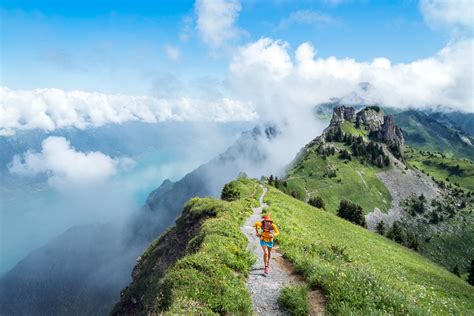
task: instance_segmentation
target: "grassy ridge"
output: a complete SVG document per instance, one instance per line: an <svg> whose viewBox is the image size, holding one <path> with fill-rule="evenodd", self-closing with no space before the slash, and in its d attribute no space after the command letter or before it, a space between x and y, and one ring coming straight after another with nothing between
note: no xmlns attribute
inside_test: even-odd
<svg viewBox="0 0 474 316"><path fill-rule="evenodd" d="M280 247L299 273L303 275L311 287L323 287L327 295L328 303L328 312L336 314L351 313L362 315L386 313L393 314L470 314L474 309L474 288L467 283L413 251L407 249L383 237L341 219L328 212L321 211L291 197L271 187L265 199L269 205L274 220L281 228Z"/></svg>
<svg viewBox="0 0 474 316"><path fill-rule="evenodd" d="M240 179L234 182L241 195L241 199L231 202L209 199L192 199L187 206L193 213L206 212L210 209L216 210L216 216L205 221L197 235L189 242L186 256L178 261L164 277L161 295L158 300L159 307L171 315L188 313L211 314L249 314L252 310L251 299L245 285L245 280L254 259L246 249L248 241L238 228L251 213L251 207L256 205L256 200L258 189L256 182L244 179Z"/></svg>
<svg viewBox="0 0 474 316"><path fill-rule="evenodd" d="M252 314L252 301L244 282L255 259L247 249L247 239L240 231L240 227L251 213L251 208L258 205L257 196L262 191L255 180L239 179L232 183L233 188L239 192L240 198L231 202L207 198L193 198L186 205L180 218L176 221L176 225L151 244L141 257L141 262L134 268L133 281L125 291L125 295L112 313L113 315L136 314L141 315L156 314L174 315L179 314ZM182 255L170 260L177 252L183 253Z"/></svg>
<svg viewBox="0 0 474 316"><path fill-rule="evenodd" d="M321 196L326 204L326 209L335 213L340 203L341 199L348 199L362 206L364 213L370 213L376 206L384 212L390 208L392 199L389 191L375 174L383 169L362 163L355 157L347 163L340 159L335 155L323 157L318 153L314 151L309 151L299 162L288 171L288 178L286 179L288 192L297 191L297 196L308 198L312 196ZM328 169L333 169L337 172L335 177L328 177ZM343 144L337 143L333 143L337 146L345 148Z"/></svg>

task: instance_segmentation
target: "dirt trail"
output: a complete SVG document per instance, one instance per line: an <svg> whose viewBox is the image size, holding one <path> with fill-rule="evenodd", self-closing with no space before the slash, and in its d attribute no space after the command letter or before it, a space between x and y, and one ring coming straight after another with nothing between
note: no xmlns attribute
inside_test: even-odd
<svg viewBox="0 0 474 316"><path fill-rule="evenodd" d="M264 273L263 252L260 246L258 238L255 233L254 224L261 220L262 209L267 206L263 201L267 189L265 187L260 199L260 206L253 209L253 213L246 221L241 230L246 236L249 242L248 249L256 256L257 260L250 272L249 278L247 282L247 286L251 294L253 303L254 310L257 315L289 315L278 303L278 299L281 289L287 285L292 284L299 284L304 282L302 278L294 273L293 267L284 259L276 246L272 252L269 275ZM325 315L325 310L326 302L324 294L319 290L311 291L309 297L310 303L310 315Z"/></svg>

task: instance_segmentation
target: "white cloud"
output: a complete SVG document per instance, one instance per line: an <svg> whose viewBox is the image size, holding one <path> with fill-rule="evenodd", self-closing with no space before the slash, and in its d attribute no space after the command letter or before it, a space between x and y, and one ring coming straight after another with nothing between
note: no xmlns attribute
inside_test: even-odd
<svg viewBox="0 0 474 316"><path fill-rule="evenodd" d="M370 62L359 62L350 58L317 58L315 50L311 44L305 42L297 48L292 58L288 42L263 38L239 49L233 58L230 67L229 83L234 93L255 103L260 117L272 118L287 117L300 108L308 109L321 102L326 102L335 97L344 97L356 92L368 103L375 103L402 108L414 107L428 108L440 105L468 112L474 112L473 103L473 63L472 56L474 43L472 39L451 43L433 56L408 63L393 64L388 58L377 58ZM368 88L361 89L361 84Z"/></svg>
<svg viewBox="0 0 474 316"><path fill-rule="evenodd" d="M301 10L297 11L291 12L289 16L281 20L278 25L276 29L284 29L296 24L319 25L330 25L337 24L336 20L330 16L326 14L314 11L306 10Z"/></svg>
<svg viewBox="0 0 474 316"><path fill-rule="evenodd" d="M39 174L47 174L51 184L61 187L65 183L81 184L100 183L106 180L117 173L118 169L133 165L133 160L126 158L114 159L100 152L93 152L85 153L77 151L70 145L69 141L62 137L56 137L50 136L42 142L42 148L41 152L36 152L28 151L21 155L16 155L9 166L10 173L26 176L33 176Z"/></svg>
<svg viewBox="0 0 474 316"><path fill-rule="evenodd" d="M195 10L197 17L197 28L204 43L205 43L213 48L219 48L225 41L237 38L241 32L235 24L237 18L241 10L241 5L239 0L197 0L195 4Z"/></svg>
<svg viewBox="0 0 474 316"><path fill-rule="evenodd" d="M165 45L164 48L166 54L169 59L173 62L177 62L180 60L181 56L181 52L179 48L171 45Z"/></svg>
<svg viewBox="0 0 474 316"><path fill-rule="evenodd" d="M474 25L474 2L471 0L420 0L420 8L423 15L428 24L434 27L444 26L445 27L465 27L469 28L471 32Z"/></svg>
<svg viewBox="0 0 474 316"><path fill-rule="evenodd" d="M100 126L110 123L122 123L128 121L139 121L153 123L163 121L211 121L215 122L248 121L255 120L257 115L250 103L224 98L208 101L184 97L173 99L161 99L144 96L114 95L93 92L75 91L67 91L56 89L13 90L6 87L0 87L0 136L12 135L17 130L35 129L36 128L51 131L59 128L74 127L81 129Z"/></svg>

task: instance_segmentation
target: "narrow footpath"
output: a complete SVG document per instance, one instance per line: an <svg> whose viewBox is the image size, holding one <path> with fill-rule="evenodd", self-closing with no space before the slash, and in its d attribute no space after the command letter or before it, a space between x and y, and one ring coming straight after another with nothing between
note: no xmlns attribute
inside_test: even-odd
<svg viewBox="0 0 474 316"><path fill-rule="evenodd" d="M288 315L284 308L278 304L278 299L281 289L290 284L299 284L304 283L303 279L294 273L292 266L284 259L276 246L272 252L269 275L264 273L263 252L260 246L259 239L256 235L254 225L257 222L262 220L262 209L268 205L263 202L267 189L263 187L263 192L259 199L260 206L253 209L253 214L249 217L241 228L242 233L244 233L249 242L248 248L257 258L256 262L252 268L247 282L247 286L252 297L254 310L257 315ZM325 315L325 310L326 302L324 294L320 290L310 291L309 297L310 307L310 315ZM284 234L284 230L279 233Z"/></svg>

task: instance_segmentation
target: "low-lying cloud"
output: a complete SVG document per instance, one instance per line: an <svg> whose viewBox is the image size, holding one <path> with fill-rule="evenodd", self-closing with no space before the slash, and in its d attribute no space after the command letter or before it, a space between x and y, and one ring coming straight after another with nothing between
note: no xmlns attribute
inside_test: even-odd
<svg viewBox="0 0 474 316"><path fill-rule="evenodd" d="M400 108L432 108L440 106L467 112L474 112L473 83L473 61L472 57L474 40L468 39L450 43L434 55L407 63L394 64L387 58L376 58L369 62L360 62L350 58L318 58L315 48L309 43L303 43L292 53L288 42L267 38L263 38L239 48L230 65L229 84L234 93L244 100L255 103L259 117L274 118L293 115L299 108L308 109L321 102L326 102L335 97L346 98L347 102L362 102ZM357 98L347 98L356 94Z"/></svg>
<svg viewBox="0 0 474 316"><path fill-rule="evenodd" d="M153 123L167 121L220 122L251 121L257 119L257 115L250 103L224 98L208 101L184 97L173 99L160 99L146 96L114 95L94 92L76 91L66 91L59 89L14 90L6 87L0 87L0 136L13 135L16 130L39 129L50 131L61 128L72 127L82 129L101 126L110 123L122 123L128 121L139 121Z"/></svg>
<svg viewBox="0 0 474 316"><path fill-rule="evenodd" d="M85 185L96 183L101 183L113 176L122 168L127 168L133 165L134 161L129 158L122 158L114 159L100 152L90 152L86 153L78 151L63 137L58 137L50 136L43 141L41 152L36 152L28 151L21 155L16 155L9 166L10 173L25 176L34 176L40 174L46 174L50 183L59 187L66 183Z"/></svg>

